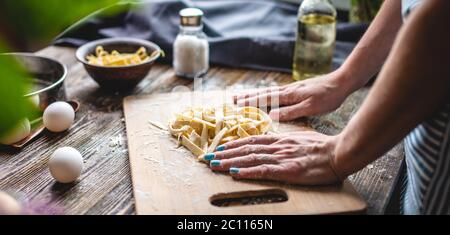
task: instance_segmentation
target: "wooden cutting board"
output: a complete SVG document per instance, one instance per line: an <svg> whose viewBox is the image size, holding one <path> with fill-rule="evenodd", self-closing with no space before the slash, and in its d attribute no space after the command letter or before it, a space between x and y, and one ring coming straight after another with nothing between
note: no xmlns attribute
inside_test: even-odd
<svg viewBox="0 0 450 235"><path fill-rule="evenodd" d="M365 211L366 205L348 181L339 186L327 186L305 187L289 185L275 182L234 180L225 173L212 172L206 164L197 161L193 155L182 147L177 147L177 141L167 132L159 129L150 124L149 120L160 123L165 125L174 113L193 105L216 105L231 102L231 94L221 91L213 91L200 93L180 92L141 96L129 96L124 99L124 106L132 180L137 214L322 214L345 213L359 213ZM265 195L275 195L288 201L259 204L230 206L216 206L211 203L218 204L222 201L230 202L243 197L261 198ZM305 124L282 123L278 127L278 132L286 132L300 130L305 128Z"/></svg>

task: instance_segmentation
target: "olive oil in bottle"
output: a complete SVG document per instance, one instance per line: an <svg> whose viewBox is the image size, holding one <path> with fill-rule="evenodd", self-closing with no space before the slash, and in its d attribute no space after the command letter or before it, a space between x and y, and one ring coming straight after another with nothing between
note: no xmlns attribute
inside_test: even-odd
<svg viewBox="0 0 450 235"><path fill-rule="evenodd" d="M334 49L336 33L336 9L326 0L304 0L299 8L298 21L298 25L293 62L293 80L301 80L330 72L332 67L332 58Z"/></svg>

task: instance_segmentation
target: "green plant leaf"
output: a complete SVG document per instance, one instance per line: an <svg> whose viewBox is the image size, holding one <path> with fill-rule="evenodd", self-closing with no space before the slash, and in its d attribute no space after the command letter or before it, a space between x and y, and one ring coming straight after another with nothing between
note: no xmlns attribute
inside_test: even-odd
<svg viewBox="0 0 450 235"><path fill-rule="evenodd" d="M25 79L26 73L16 60L9 56L0 55L0 137L4 134L11 128L16 125L18 121L33 113L33 109L30 100L22 96L29 91L29 86ZM0 43L0 49L5 47Z"/></svg>
<svg viewBox="0 0 450 235"><path fill-rule="evenodd" d="M89 14L102 8L113 5L121 1L119 0L47 0L43 1L33 0L0 0L0 52L9 51L6 43L16 46L36 41L49 41L64 29ZM8 56L0 56L0 137L3 135L21 119L35 115L34 109L29 99L23 97L29 90L29 86L26 79L27 75L25 69L20 66L18 62ZM116 13L111 11L107 11L108 15Z"/></svg>
<svg viewBox="0 0 450 235"><path fill-rule="evenodd" d="M43 1L31 0L3 0L0 4L0 13L3 15L2 18L8 21L8 25L14 25L13 31L17 32L26 39L36 40L41 39L48 39L54 37L65 28L89 14L101 8L109 6L118 3L120 0L47 0Z"/></svg>

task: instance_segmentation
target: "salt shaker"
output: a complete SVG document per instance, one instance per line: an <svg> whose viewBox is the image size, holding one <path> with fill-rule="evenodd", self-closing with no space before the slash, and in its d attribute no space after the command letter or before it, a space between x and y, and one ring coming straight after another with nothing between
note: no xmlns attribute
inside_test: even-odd
<svg viewBox="0 0 450 235"><path fill-rule="evenodd" d="M173 47L173 65L176 75L181 77L192 78L205 74L209 67L209 44L203 30L202 17L203 13L200 9L194 8L185 8L179 12L180 18L180 31L175 40Z"/></svg>

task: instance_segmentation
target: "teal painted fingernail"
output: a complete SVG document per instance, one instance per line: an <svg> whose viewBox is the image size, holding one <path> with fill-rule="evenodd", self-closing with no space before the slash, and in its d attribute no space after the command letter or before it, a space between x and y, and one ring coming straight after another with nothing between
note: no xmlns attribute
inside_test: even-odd
<svg viewBox="0 0 450 235"><path fill-rule="evenodd" d="M215 154L213 153L208 153L204 155L204 160L210 161L211 160L215 158Z"/></svg>
<svg viewBox="0 0 450 235"><path fill-rule="evenodd" d="M221 151L225 150L225 146L223 145L221 145L217 147L216 150L217 151Z"/></svg>
<svg viewBox="0 0 450 235"><path fill-rule="evenodd" d="M221 162L220 160L213 160L210 162L211 166L220 166Z"/></svg>
<svg viewBox="0 0 450 235"><path fill-rule="evenodd" d="M239 168L231 167L229 170L230 174L234 174L239 173Z"/></svg>

